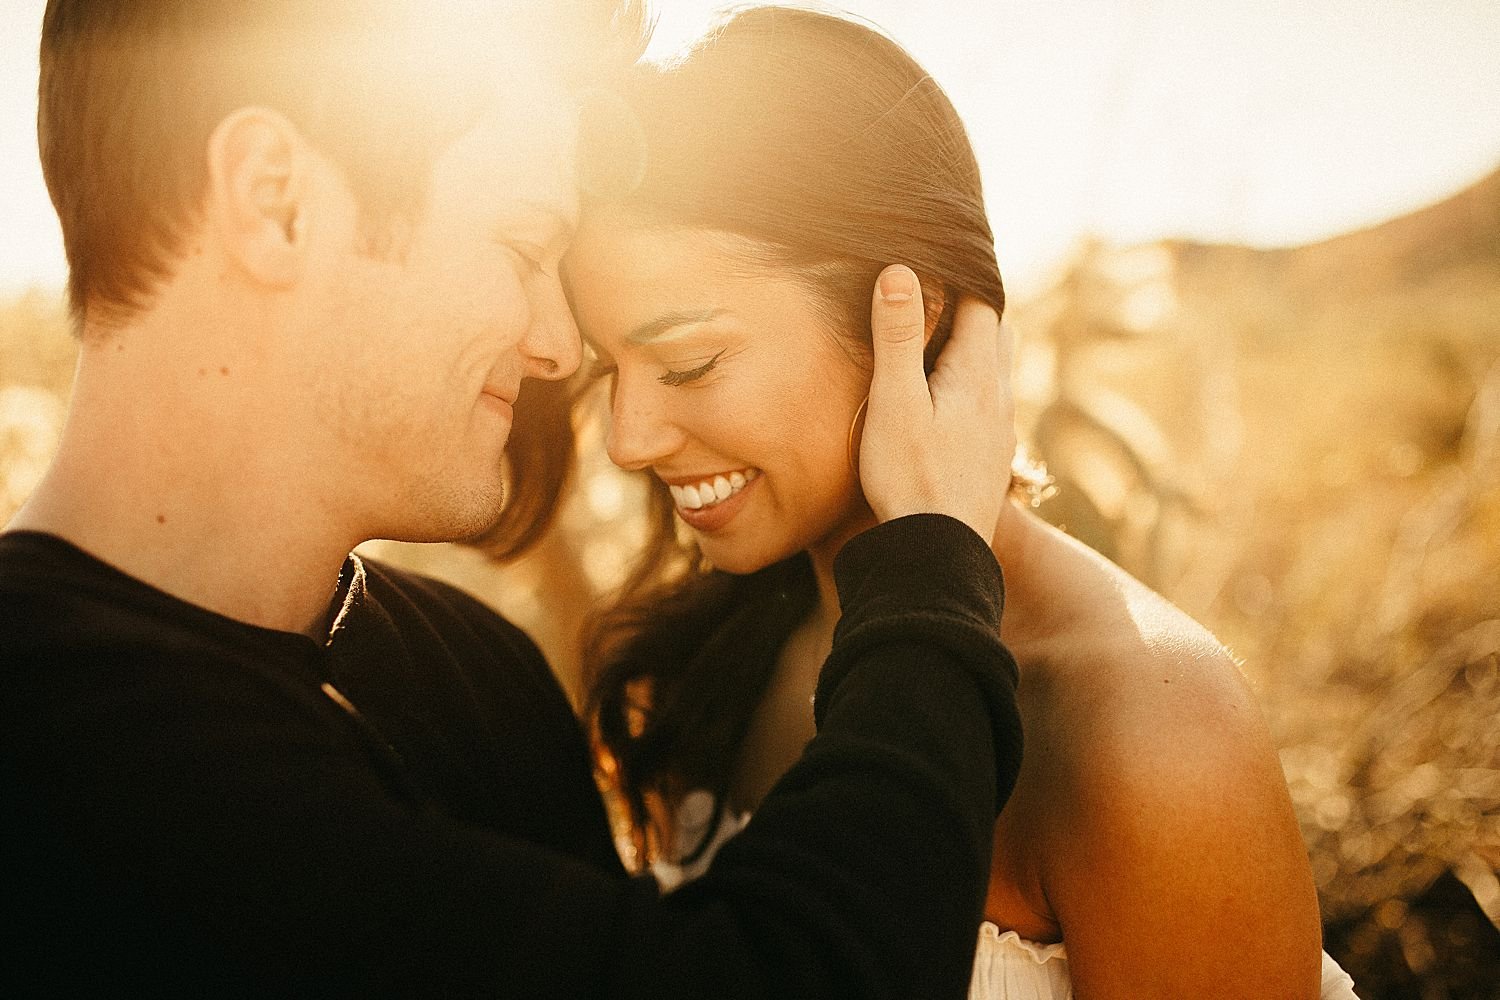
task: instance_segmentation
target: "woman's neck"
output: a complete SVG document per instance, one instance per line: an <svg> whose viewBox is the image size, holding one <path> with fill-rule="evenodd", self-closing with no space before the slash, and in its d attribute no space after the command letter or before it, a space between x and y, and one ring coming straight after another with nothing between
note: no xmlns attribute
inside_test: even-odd
<svg viewBox="0 0 1500 1000"><path fill-rule="evenodd" d="M1005 571L1009 573L1027 560L1027 556L1035 542L1040 522L1035 516L1014 501L1004 503L991 544ZM844 545L858 534L876 524L872 514L869 518L853 522L808 550L817 580L820 612L830 619L829 631L841 612L833 570L835 558Z"/></svg>
<svg viewBox="0 0 1500 1000"><path fill-rule="evenodd" d="M754 809L773 783L794 762L814 732L811 702L823 664L832 648L833 633L842 611L832 570L836 554L847 540L871 525L867 523L852 523L843 531L809 550L818 596L804 621L790 634L778 654L776 668L750 722L731 789L731 802L736 810ZM1016 579L1008 599L1004 629L1008 642L1011 631L1023 632L1026 628L1023 593L1026 588L1024 566L1041 524L1015 504L1007 504L998 525L995 545L1007 570L1007 579Z"/></svg>
<svg viewBox="0 0 1500 1000"><path fill-rule="evenodd" d="M1007 642L1024 643L1033 631L1046 627L1033 618L1040 609L1028 596L1037 584L1030 571L1038 546L1046 544L1051 528L1030 510L1013 501L1004 504L991 545L1001 565L1006 587L1006 605L1001 634ZM809 645L826 650L831 644L833 631L841 612L833 568L836 555L845 543L874 523L872 519L810 549L809 553L817 582L818 600L805 627L819 637L819 643Z"/></svg>
<svg viewBox="0 0 1500 1000"><path fill-rule="evenodd" d="M874 514L861 502L862 513L853 516L837 529L808 549L817 584L818 601L808 620L822 628L830 641L834 627L841 613L841 606L838 596L833 567L837 554L853 538L877 524Z"/></svg>

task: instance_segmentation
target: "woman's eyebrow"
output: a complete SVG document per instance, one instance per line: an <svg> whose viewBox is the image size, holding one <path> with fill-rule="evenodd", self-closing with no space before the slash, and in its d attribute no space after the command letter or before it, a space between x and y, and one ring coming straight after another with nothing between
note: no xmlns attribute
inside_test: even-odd
<svg viewBox="0 0 1500 1000"><path fill-rule="evenodd" d="M625 340L633 344L640 345L672 339L685 335L684 327L704 323L728 314L729 310L718 308L667 313L635 328L626 334Z"/></svg>

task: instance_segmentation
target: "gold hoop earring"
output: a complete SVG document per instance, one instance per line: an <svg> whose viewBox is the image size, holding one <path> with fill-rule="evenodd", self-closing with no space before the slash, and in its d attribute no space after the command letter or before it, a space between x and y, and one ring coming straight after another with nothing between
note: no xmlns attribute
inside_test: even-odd
<svg viewBox="0 0 1500 1000"><path fill-rule="evenodd" d="M850 471L857 481L859 474L858 450L862 439L862 432L869 399L868 393L860 404L851 422L848 435L847 446L847 458Z"/></svg>

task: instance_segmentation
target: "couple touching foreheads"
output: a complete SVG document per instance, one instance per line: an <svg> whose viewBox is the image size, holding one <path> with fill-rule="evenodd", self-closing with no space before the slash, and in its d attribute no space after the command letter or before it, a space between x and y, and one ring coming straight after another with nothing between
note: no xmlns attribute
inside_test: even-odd
<svg viewBox="0 0 1500 1000"><path fill-rule="evenodd" d="M1252 699L1220 644L1166 601L1031 515L1014 449L1002 288L973 153L946 96L899 47L874 30L835 15L780 8L743 9L672 66L637 65L647 32L633 2L424 6L404 0L51 0L42 31L39 137L44 171L63 229L80 353L68 423L50 471L0 539L8 926L4 994L664 997L1351 997L1346 978L1320 951L1317 900L1277 760ZM459 590L350 554L371 537L523 546L547 526L574 451L570 418L585 354L609 390L609 457L649 477L653 530L638 566L586 637L590 694L580 723L536 647L514 626ZM600 759L627 806L640 874L622 866L592 775Z"/></svg>

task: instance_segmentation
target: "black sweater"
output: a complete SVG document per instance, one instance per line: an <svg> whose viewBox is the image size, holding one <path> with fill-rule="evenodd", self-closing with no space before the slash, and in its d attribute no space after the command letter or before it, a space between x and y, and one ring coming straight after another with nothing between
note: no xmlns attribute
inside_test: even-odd
<svg viewBox="0 0 1500 1000"><path fill-rule="evenodd" d="M0 995L111 995L651 997L963 996L988 867L991 822L1015 780L1020 744L1012 661L997 639L1002 597L995 560L975 534L951 519L920 515L874 529L847 546L836 569L845 614L818 692L819 736L704 880L663 899L649 880L626 878L614 854L581 731L538 651L519 630L455 588L353 559L346 568L342 608L328 644L239 623L175 599L46 534L0 535L0 769L4 822Z"/></svg>

